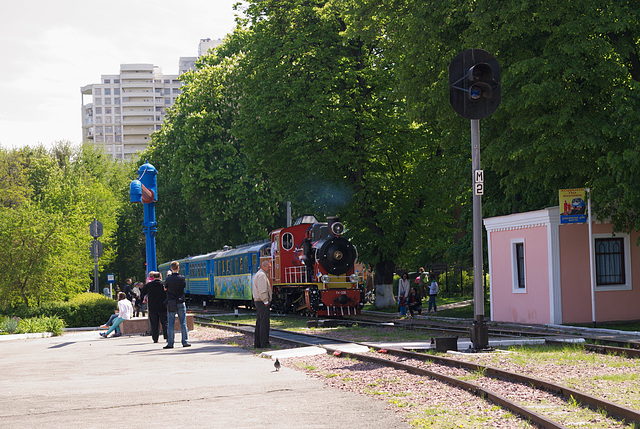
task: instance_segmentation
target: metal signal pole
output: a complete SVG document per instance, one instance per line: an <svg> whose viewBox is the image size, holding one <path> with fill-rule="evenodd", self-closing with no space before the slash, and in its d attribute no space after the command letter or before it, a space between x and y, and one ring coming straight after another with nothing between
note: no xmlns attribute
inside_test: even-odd
<svg viewBox="0 0 640 429"><path fill-rule="evenodd" d="M480 121L477 119L471 119L471 133L472 155L473 187L474 191L473 200L473 259L474 271L473 275L474 291L474 320L471 335L473 346L475 350L480 350L488 348L488 328L484 319L483 263L482 224L482 202L481 198L484 192L484 183L483 170L480 169Z"/></svg>

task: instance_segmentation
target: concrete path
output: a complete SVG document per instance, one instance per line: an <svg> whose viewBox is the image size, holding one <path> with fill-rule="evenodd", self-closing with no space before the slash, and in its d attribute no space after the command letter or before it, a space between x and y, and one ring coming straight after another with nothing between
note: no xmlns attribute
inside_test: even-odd
<svg viewBox="0 0 640 429"><path fill-rule="evenodd" d="M335 427L364 428L409 428L380 400L324 387L320 381L311 379L301 372L284 368L275 373L272 360L257 357L240 348L211 342L194 342L191 348L182 348L178 338L174 349L164 350L162 342L154 344L149 337L136 336L102 339L94 332L66 333L61 337L0 341L0 428L110 428L318 428Z"/></svg>

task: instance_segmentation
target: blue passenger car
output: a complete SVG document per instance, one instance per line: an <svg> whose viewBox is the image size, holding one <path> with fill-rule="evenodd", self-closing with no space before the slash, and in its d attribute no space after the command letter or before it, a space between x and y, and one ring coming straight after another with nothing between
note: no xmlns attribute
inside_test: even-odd
<svg viewBox="0 0 640 429"><path fill-rule="evenodd" d="M180 266L180 274L185 275L186 285L185 292L188 300L198 303L220 300L225 301L231 305L244 303L252 304L252 293L251 288L252 278L259 268L261 258L269 254L269 241L264 241L234 248L230 248L206 254L189 257L179 260ZM159 265L159 270L166 279L166 273L170 268L170 262L166 262Z"/></svg>
<svg viewBox="0 0 640 429"><path fill-rule="evenodd" d="M252 301L251 282L253 275L258 271L259 267L261 254L268 250L269 245L266 241L261 243L252 244L233 249L217 252L213 259L214 265L213 269L214 277L214 294L216 299L236 301Z"/></svg>
<svg viewBox="0 0 640 429"><path fill-rule="evenodd" d="M186 263L188 270L188 276L186 276L186 284L185 293L193 297L198 296L209 297L213 298L214 293L213 288L213 283L212 262L217 252L186 258Z"/></svg>

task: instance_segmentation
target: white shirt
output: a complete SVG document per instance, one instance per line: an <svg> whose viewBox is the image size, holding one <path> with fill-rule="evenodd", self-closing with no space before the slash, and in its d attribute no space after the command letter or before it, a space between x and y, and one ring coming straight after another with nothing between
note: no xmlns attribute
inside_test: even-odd
<svg viewBox="0 0 640 429"><path fill-rule="evenodd" d="M132 305L130 301L126 299L124 299L119 301L118 302L119 313L118 317L127 320L132 318L133 316L133 309Z"/></svg>
<svg viewBox="0 0 640 429"><path fill-rule="evenodd" d="M269 277L266 272L261 269L254 275L252 286L252 296L255 301L261 301L266 304L272 300L272 292Z"/></svg>
<svg viewBox="0 0 640 429"><path fill-rule="evenodd" d="M406 279L400 278L399 283L398 296L401 297L408 297L410 287L410 283L408 279Z"/></svg>
<svg viewBox="0 0 640 429"><path fill-rule="evenodd" d="M436 281L432 281L432 282L429 287L429 294L431 295L435 295L438 293L439 289L438 285Z"/></svg>

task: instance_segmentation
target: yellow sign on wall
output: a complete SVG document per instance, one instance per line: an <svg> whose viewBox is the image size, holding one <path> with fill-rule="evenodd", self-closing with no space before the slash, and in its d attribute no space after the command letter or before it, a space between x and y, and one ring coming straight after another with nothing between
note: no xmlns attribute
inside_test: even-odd
<svg viewBox="0 0 640 429"><path fill-rule="evenodd" d="M560 214L560 224L571 223L584 223L587 221L586 208L586 190L583 188L579 188L575 189L563 189L559 190Z"/></svg>

